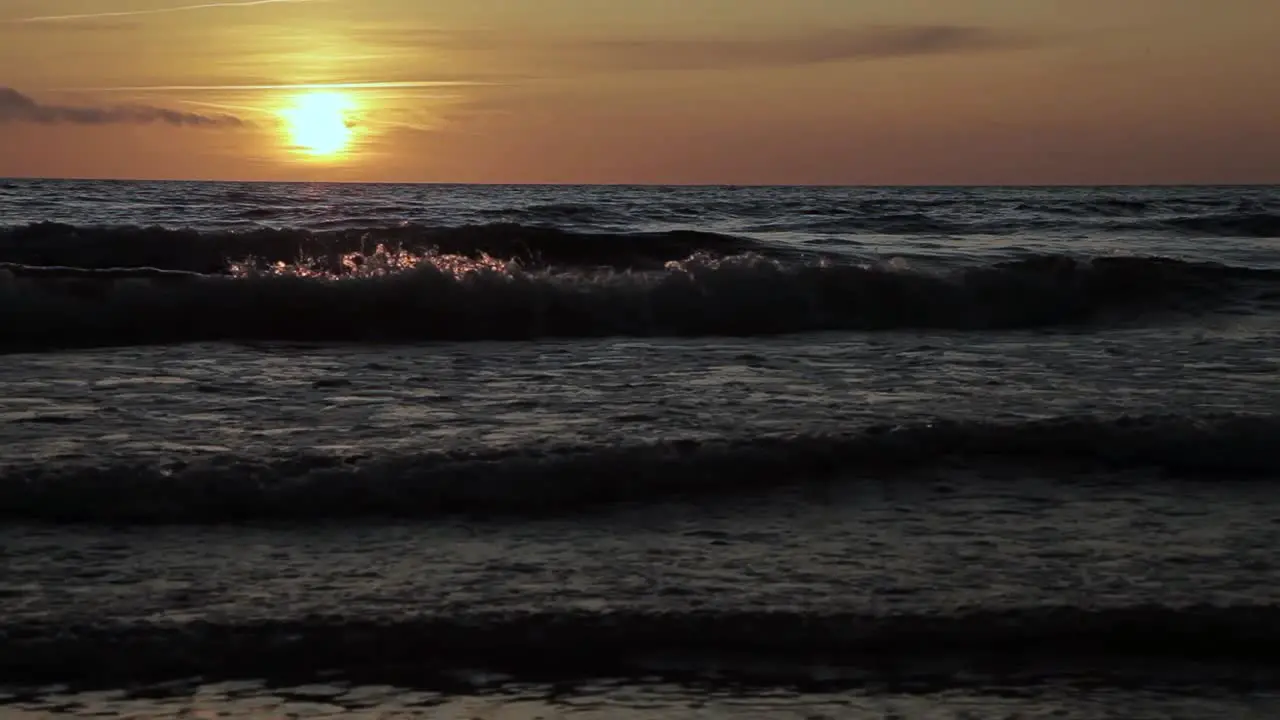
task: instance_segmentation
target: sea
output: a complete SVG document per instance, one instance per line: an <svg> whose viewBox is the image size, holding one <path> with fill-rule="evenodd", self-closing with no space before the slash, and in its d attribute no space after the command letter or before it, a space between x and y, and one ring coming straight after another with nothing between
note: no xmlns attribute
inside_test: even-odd
<svg viewBox="0 0 1280 720"><path fill-rule="evenodd" d="M930 719L1277 718L1280 707L1280 187L1094 187L1008 188L484 186L0 180L0 716L131 718L787 718Z"/></svg>

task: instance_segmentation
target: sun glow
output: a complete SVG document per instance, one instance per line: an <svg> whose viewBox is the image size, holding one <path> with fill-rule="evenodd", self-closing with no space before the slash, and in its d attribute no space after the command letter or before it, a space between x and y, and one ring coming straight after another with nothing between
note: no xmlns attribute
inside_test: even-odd
<svg viewBox="0 0 1280 720"><path fill-rule="evenodd" d="M351 114L357 108L351 97L342 93L325 91L308 93L297 97L291 106L281 111L290 144L299 151L308 155L321 158L337 156L348 150L354 137L354 122Z"/></svg>

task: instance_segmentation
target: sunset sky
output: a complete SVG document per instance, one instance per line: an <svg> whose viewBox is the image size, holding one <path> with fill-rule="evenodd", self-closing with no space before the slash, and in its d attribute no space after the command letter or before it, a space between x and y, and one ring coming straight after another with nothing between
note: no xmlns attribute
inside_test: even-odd
<svg viewBox="0 0 1280 720"><path fill-rule="evenodd" d="M0 176L476 182L886 184L1280 183L1280 2L1274 0L359 0L5 0L0 5Z"/></svg>

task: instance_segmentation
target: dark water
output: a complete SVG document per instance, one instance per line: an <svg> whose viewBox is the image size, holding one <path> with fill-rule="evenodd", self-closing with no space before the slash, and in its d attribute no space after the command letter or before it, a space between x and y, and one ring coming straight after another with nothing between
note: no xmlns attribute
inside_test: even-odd
<svg viewBox="0 0 1280 720"><path fill-rule="evenodd" d="M1280 630L1280 459L1280 192L1272 188L910 189L840 188L626 188L159 184L8 181L0 184L0 695L10 713L309 715L540 717L1246 717L1275 715Z"/></svg>

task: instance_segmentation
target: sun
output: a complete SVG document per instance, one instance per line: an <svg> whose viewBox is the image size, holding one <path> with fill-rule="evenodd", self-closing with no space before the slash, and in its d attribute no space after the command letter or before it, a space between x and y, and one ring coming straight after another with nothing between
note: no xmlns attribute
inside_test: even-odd
<svg viewBox="0 0 1280 720"><path fill-rule="evenodd" d="M350 147L354 134L354 124L352 114L356 107L354 101L346 94L325 91L308 93L295 98L293 104L279 112L284 121L290 144L304 154L322 158L340 155Z"/></svg>

